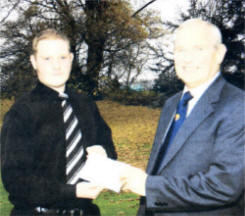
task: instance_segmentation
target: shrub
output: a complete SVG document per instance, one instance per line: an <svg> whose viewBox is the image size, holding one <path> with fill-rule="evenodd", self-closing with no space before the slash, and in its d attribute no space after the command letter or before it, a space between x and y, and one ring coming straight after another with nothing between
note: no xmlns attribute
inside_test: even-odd
<svg viewBox="0 0 245 216"><path fill-rule="evenodd" d="M123 89L113 91L105 93L104 96L110 100L116 101L121 103L125 105L137 105L153 107L162 107L163 104L167 97L164 93L159 94L153 91L147 90L143 91L139 91Z"/></svg>

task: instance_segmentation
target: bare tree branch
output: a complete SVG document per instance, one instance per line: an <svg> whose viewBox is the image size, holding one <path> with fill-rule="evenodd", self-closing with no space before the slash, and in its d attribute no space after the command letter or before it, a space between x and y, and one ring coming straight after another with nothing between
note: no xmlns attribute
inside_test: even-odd
<svg viewBox="0 0 245 216"><path fill-rule="evenodd" d="M149 2L135 12L135 13L131 16L134 17L144 9L151 4L156 1L158 0L153 0Z"/></svg>
<svg viewBox="0 0 245 216"><path fill-rule="evenodd" d="M14 11L16 7L17 7L20 2L20 0L18 0L12 7L8 12L6 16L0 21L0 23L4 23L5 21L9 16L12 12L13 11Z"/></svg>

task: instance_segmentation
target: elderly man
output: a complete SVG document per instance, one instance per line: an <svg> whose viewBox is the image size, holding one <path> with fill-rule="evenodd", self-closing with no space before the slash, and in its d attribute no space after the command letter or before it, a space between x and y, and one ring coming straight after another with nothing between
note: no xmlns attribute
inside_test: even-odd
<svg viewBox="0 0 245 216"><path fill-rule="evenodd" d="M32 65L37 73L38 80L37 85L33 90L22 97L14 104L6 115L4 119L1 136L1 158L2 178L4 186L9 193L9 199L14 206L10 216L57 215L62 215L66 216L73 215L100 215L99 209L92 201L100 192L102 188L92 183L81 181L79 173L85 162L87 153L94 153L103 155L107 155L112 158L116 158L116 154L111 137L111 133L110 129L100 115L95 103L85 96L77 93L67 87L66 83L70 75L73 55L70 51L70 43L68 38L63 34L53 29L49 29L42 32L33 39L33 53L30 58Z"/></svg>
<svg viewBox="0 0 245 216"><path fill-rule="evenodd" d="M220 73L220 67L226 52L226 48L221 40L221 34L218 28L212 24L198 19L191 19L182 23L175 33L175 39L174 58L177 75L185 84L184 90L167 100L163 108L156 134L146 173L134 167L129 167L125 173L125 183L124 190L130 190L142 196L138 215L170 216L174 215L219 216L244 215L244 123L244 92L228 83L223 78Z"/></svg>

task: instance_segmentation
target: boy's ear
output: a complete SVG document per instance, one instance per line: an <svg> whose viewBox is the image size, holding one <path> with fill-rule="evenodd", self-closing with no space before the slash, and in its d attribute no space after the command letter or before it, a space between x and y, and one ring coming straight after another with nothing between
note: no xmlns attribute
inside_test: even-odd
<svg viewBox="0 0 245 216"><path fill-rule="evenodd" d="M34 69L36 70L36 60L34 55L31 55L30 58L31 63Z"/></svg>

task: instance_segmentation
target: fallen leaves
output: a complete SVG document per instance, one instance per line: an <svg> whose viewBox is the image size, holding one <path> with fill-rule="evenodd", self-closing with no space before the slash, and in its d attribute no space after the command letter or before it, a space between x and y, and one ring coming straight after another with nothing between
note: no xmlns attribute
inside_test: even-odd
<svg viewBox="0 0 245 216"><path fill-rule="evenodd" d="M122 105L116 102L104 100L105 101L98 101L97 104L99 108L101 114L112 130L112 134L113 138L119 158L118 159L125 162L129 163L132 165L145 169L148 160L156 129L158 121L160 114L160 109L156 109L140 106L128 106Z"/></svg>

